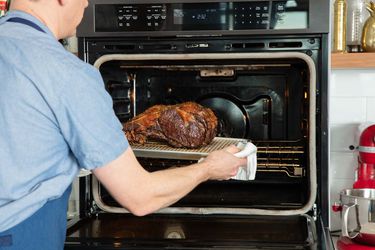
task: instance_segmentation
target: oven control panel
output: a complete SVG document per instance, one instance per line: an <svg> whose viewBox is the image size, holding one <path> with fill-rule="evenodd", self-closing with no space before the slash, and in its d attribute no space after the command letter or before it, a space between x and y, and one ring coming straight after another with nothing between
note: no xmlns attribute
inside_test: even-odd
<svg viewBox="0 0 375 250"><path fill-rule="evenodd" d="M94 10L95 32L102 32L150 31L164 31L225 30L279 29L306 29L309 25L309 0L278 0L274 1L257 1L235 2L213 2L191 3L173 3L151 4L96 4Z"/></svg>

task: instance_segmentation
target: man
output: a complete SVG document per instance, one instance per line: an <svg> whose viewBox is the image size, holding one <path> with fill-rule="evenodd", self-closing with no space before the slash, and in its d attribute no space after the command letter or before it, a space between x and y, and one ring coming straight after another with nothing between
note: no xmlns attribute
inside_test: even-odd
<svg viewBox="0 0 375 250"><path fill-rule="evenodd" d="M0 195L0 249L62 249L65 236L67 200L70 192L70 186L80 167L91 170L117 201L137 216L142 216L172 204L188 193L200 183L210 179L221 180L228 179L235 175L239 167L246 164L246 159L239 159L232 154L239 150L234 146L210 154L204 161L190 166L149 173L140 166L122 131L122 126L112 110L112 100L105 90L102 79L97 70L63 49L57 40L74 35L76 29L88 4L88 0L13 0L8 15L0 20Z"/></svg>

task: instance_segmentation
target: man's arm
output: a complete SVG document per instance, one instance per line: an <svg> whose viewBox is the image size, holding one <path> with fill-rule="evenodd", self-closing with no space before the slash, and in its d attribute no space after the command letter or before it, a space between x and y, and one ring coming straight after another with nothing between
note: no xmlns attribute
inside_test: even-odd
<svg viewBox="0 0 375 250"><path fill-rule="evenodd" d="M93 171L95 175L117 201L135 215L142 216L153 212L161 208L166 207L174 203L194 189L200 183L210 179L222 180L228 179L237 173L239 166L246 165L246 159L239 159L232 154L239 150L234 146L225 149L211 153L205 160L199 163L184 167L168 169L154 172L147 172L139 163L130 147L119 157L105 166L98 168Z"/></svg>

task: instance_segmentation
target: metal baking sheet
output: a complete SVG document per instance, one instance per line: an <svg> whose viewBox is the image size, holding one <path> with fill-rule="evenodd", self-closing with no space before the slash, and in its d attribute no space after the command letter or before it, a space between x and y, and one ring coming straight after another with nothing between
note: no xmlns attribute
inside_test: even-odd
<svg viewBox="0 0 375 250"><path fill-rule="evenodd" d="M192 160L198 160L208 155L211 151L219 150L231 145L236 145L240 142L245 143L248 141L247 140L235 138L231 138L215 137L212 142L208 145L196 149L176 148L172 147L164 143L160 142L148 142L142 145L140 144L131 144L132 149L137 157L157 158L166 159Z"/></svg>

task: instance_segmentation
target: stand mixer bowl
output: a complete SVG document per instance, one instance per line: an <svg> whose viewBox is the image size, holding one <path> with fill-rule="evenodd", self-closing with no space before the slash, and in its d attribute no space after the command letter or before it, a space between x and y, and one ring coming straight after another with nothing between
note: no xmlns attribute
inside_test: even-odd
<svg viewBox="0 0 375 250"><path fill-rule="evenodd" d="M342 216L342 235L351 239L357 242L375 246L375 189L346 189L341 192L340 196L342 207L341 218Z"/></svg>

